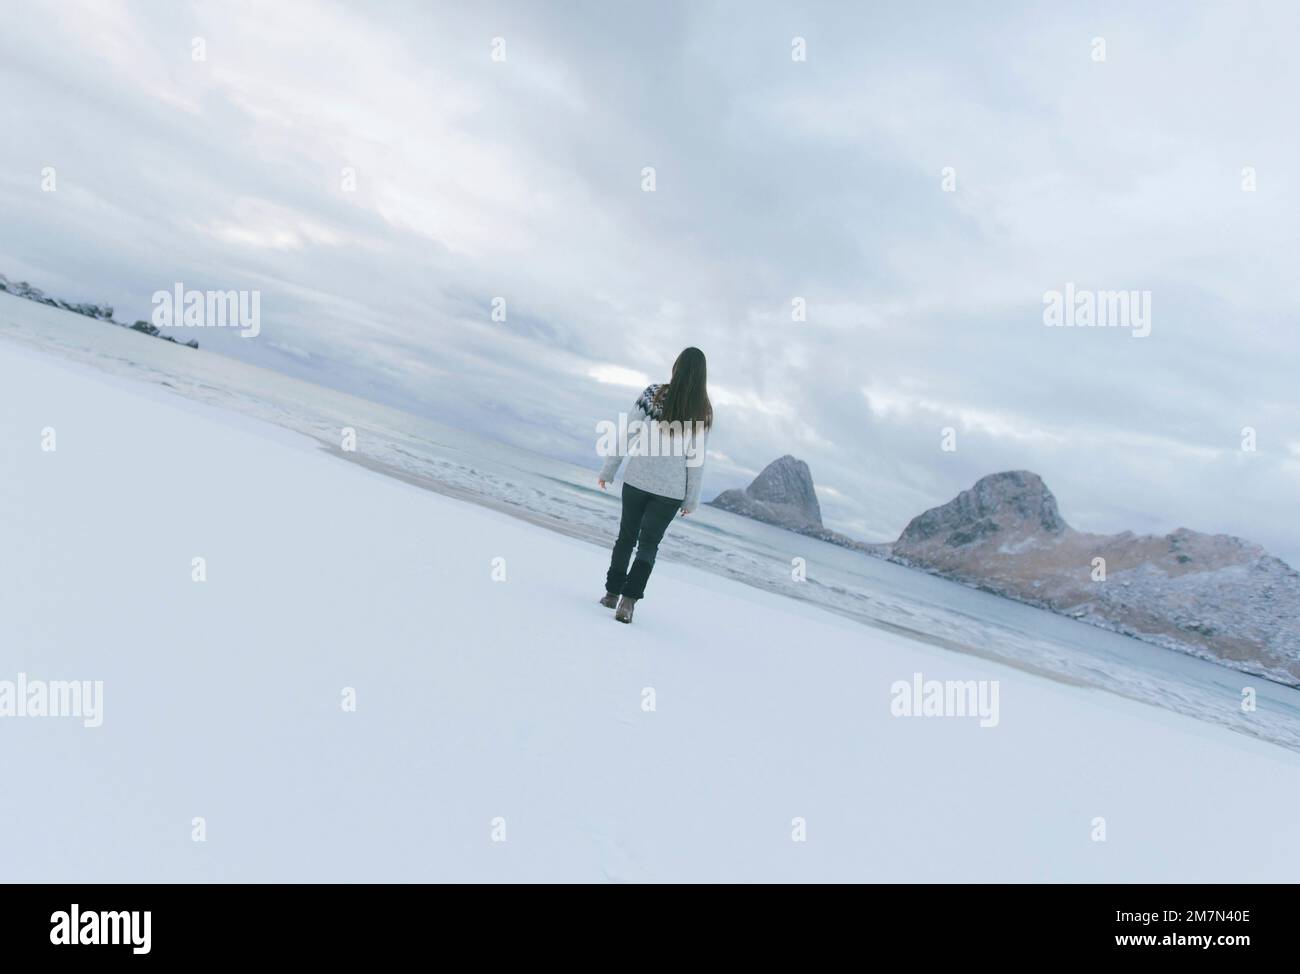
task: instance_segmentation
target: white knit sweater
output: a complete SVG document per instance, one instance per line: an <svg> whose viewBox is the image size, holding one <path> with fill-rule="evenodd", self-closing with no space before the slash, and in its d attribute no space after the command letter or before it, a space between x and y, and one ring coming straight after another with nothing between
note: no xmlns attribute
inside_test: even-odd
<svg viewBox="0 0 1300 974"><path fill-rule="evenodd" d="M708 437L707 429L694 436L685 436L660 422L661 412L655 397L660 385L651 385L637 398L629 415L627 443L619 442L607 456L599 476L602 481L613 481L625 455L628 461L623 476L624 483L652 493L682 501L682 509L689 513L698 507L702 485L702 477ZM652 431L651 426L656 424L658 429Z"/></svg>

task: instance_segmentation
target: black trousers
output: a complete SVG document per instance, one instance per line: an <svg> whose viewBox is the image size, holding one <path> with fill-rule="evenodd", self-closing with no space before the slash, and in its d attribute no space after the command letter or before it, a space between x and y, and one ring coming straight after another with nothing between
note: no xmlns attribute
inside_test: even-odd
<svg viewBox="0 0 1300 974"><path fill-rule="evenodd" d="M606 592L635 599L644 598L644 589L654 563L660 541L683 501L648 492L624 483L622 490L622 513L618 537L615 543L606 580ZM630 573L627 567L635 546L635 554Z"/></svg>

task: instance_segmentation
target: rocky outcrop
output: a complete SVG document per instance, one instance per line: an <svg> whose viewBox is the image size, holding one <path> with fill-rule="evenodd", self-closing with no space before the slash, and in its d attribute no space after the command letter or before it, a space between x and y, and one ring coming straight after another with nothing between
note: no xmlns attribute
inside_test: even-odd
<svg viewBox="0 0 1300 974"><path fill-rule="evenodd" d="M1181 528L1165 536L1101 535L1075 531L1061 518L1055 498L1035 473L1016 471L990 475L949 502L913 518L889 552L893 560L1048 609L1103 627L1292 685L1300 685L1300 574L1255 544L1228 535L1209 535Z"/></svg>
<svg viewBox="0 0 1300 974"><path fill-rule="evenodd" d="M113 319L114 310L112 306L105 304L81 303L73 303L47 296L42 289L34 287L25 281L11 281L4 275L0 273L0 291L18 297L44 304L48 306L104 321L125 328L124 324ZM183 343L177 341L174 337L161 335L157 328L144 321L138 321L129 328L145 334L188 347L198 349L199 343L195 340L189 340Z"/></svg>
<svg viewBox="0 0 1300 974"><path fill-rule="evenodd" d="M915 517L891 546L859 542L824 528L810 471L804 462L787 455L769 465L745 490L727 490L709 503L722 509L961 582L1101 627L1293 686L1300 686L1300 574L1256 544L1229 535L1210 535L1182 528L1164 536L1104 535L1076 531L1062 518L1056 499L1038 475L1024 470L988 475L950 501Z"/></svg>
<svg viewBox="0 0 1300 974"><path fill-rule="evenodd" d="M809 467L805 462L787 454L767 465L747 488L724 491L709 503L714 506L775 525L795 530L822 530L821 513Z"/></svg>
<svg viewBox="0 0 1300 974"><path fill-rule="evenodd" d="M709 505L827 542L871 554L884 555L883 546L862 543L824 527L810 469L806 463L789 454L772 462L744 489L731 489L718 494Z"/></svg>
<svg viewBox="0 0 1300 974"><path fill-rule="evenodd" d="M937 538L947 547L957 547L995 536L1059 535L1069 528L1060 516L1055 499L1038 475L1025 471L1015 471L991 475L980 480L970 489L961 493L951 502L923 513L909 522L897 545L918 549Z"/></svg>

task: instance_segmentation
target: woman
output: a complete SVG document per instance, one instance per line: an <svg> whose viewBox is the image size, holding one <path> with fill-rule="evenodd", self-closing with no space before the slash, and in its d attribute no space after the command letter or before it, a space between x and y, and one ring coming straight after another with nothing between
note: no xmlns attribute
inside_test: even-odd
<svg viewBox="0 0 1300 974"><path fill-rule="evenodd" d="M706 387L707 371L705 355L692 346L680 353L673 367L670 382L648 386L637 399L627 424L628 442L620 441L605 461L597 481L602 490L613 479L626 453L629 459L623 477L621 522L606 579L606 593L599 604L615 610L615 619L630 624L636 602L643 597L661 538L679 507L683 517L693 512L699 504L707 438L713 415ZM628 565L635 546L635 553L630 572Z"/></svg>

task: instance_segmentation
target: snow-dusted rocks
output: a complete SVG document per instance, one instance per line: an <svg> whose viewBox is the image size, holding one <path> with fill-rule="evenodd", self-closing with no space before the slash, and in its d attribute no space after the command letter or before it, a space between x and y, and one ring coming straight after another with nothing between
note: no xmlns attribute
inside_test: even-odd
<svg viewBox="0 0 1300 974"><path fill-rule="evenodd" d="M790 455L786 455L769 464L747 488L725 490L708 503L712 506L843 547L878 556L885 554L884 546L860 542L824 527L810 469L806 463Z"/></svg>
<svg viewBox="0 0 1300 974"><path fill-rule="evenodd" d="M0 274L0 291L58 309L71 312L119 326L124 326L113 319L114 309L111 305L85 302L70 302L47 296L42 289L34 287L25 281L11 281L4 274ZM182 343L173 337L160 334L159 329L143 321L137 321L129 328L136 331L174 343L197 349L200 344L192 339Z"/></svg>
<svg viewBox="0 0 1300 974"><path fill-rule="evenodd" d="M938 538L946 547L957 547L988 538L1012 535L1019 537L1043 535L1050 537L1059 535L1068 529L1058 510L1056 500L1038 475L1027 471L1012 471L987 476L946 504L923 513L909 523L898 542L899 546L921 547Z"/></svg>
<svg viewBox="0 0 1300 974"><path fill-rule="evenodd" d="M1018 470L987 476L951 501L913 518L892 547L892 559L1171 648L1293 685L1300 685L1300 574L1253 543L1225 535L1209 535L1182 528L1164 536L1102 535L1074 531L1061 516L1054 497L1037 474Z"/></svg>
<svg viewBox="0 0 1300 974"><path fill-rule="evenodd" d="M716 507L792 530L819 530L823 527L818 503L810 470L806 463L790 455L786 455L768 464L747 488L724 491L709 503Z"/></svg>

